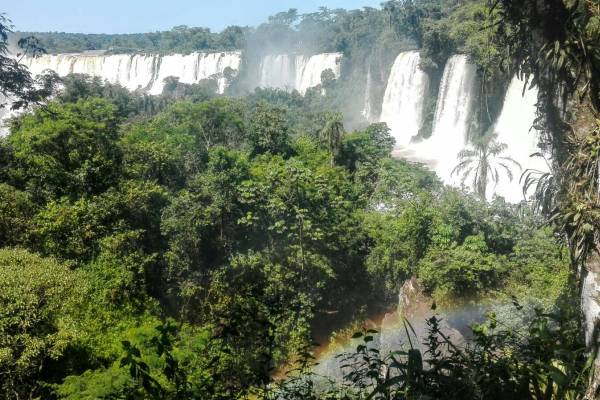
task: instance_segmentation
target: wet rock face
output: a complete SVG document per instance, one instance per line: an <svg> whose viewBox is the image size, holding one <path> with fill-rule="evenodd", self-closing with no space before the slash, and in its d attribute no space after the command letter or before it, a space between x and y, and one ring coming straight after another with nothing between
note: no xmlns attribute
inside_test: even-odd
<svg viewBox="0 0 600 400"><path fill-rule="evenodd" d="M433 300L430 296L426 295L423 285L419 282L417 278L413 277L405 282L399 292L398 301L398 313L407 319L411 319L415 317L422 317L430 312L433 304Z"/></svg>
<svg viewBox="0 0 600 400"><path fill-rule="evenodd" d="M585 339L588 348L592 348L598 339L598 329L600 318L600 260L597 256L593 256L581 270L581 306L584 319Z"/></svg>
<svg viewBox="0 0 600 400"><path fill-rule="evenodd" d="M600 332L600 258L594 255L580 271L582 283L581 292L581 307L582 311L586 345L590 351L598 344ZM600 387L600 354L598 354L594 361L594 371L590 376L588 387L585 399L599 399Z"/></svg>
<svg viewBox="0 0 600 400"><path fill-rule="evenodd" d="M385 315L381 325L379 346L383 353L396 350L401 348L405 349L411 344L423 352L427 350L422 344L429 333L429 328L427 321L434 316L440 321L439 326L441 330L454 344L461 345L465 343L465 337L460 331L470 331L467 320L459 316L464 310L436 310L432 309L434 301L426 292L419 280L413 277L403 284L399 292L399 301L397 311Z"/></svg>

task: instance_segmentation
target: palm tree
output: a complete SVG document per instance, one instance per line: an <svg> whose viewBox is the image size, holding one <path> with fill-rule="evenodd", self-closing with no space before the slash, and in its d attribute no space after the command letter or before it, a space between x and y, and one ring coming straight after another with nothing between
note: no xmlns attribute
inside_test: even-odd
<svg viewBox="0 0 600 400"><path fill-rule="evenodd" d="M497 142L497 134L493 133L488 133L474 140L471 149L464 149L458 155L459 162L453 170L452 175L459 175L461 178L461 183L464 184L466 180L472 177L472 181L471 185L473 190L481 199L485 200L488 184L491 180L495 187L500 180L501 171L505 173L510 182L513 180L512 168L516 167L521 169L521 165L511 157L503 155L508 146L506 144Z"/></svg>

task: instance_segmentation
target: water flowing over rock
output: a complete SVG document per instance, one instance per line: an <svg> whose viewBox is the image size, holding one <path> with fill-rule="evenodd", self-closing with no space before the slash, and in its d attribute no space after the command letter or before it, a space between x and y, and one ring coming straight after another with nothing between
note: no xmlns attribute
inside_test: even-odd
<svg viewBox="0 0 600 400"><path fill-rule="evenodd" d="M341 70L341 53L324 53L311 56L295 55L291 54L269 55L265 56L261 62L260 71L259 86L265 88L276 88L290 91L296 90L303 94L310 88L321 84L321 74L328 69L332 70L336 78L340 76Z"/></svg>
<svg viewBox="0 0 600 400"><path fill-rule="evenodd" d="M364 106L361 114L366 121L371 122L373 121L373 83L371 71L371 67L368 68L366 83L364 102Z"/></svg>
<svg viewBox="0 0 600 400"><path fill-rule="evenodd" d="M490 185L488 197L495 193L512 202L518 202L524 199L521 175L528 170L535 170L543 172L549 172L549 166L541 156L531 157L532 154L540 152L538 145L539 141L539 133L532 128L536 117L536 104L538 100L538 89L530 88L524 91L525 82L516 76L511 82L505 97L503 108L495 127L498 142L506 144L507 148L504 155L511 158L520 164L521 168L516 167L512 168L513 180L509 181L505 174L501 175L499 183L495 188Z"/></svg>
<svg viewBox="0 0 600 400"><path fill-rule="evenodd" d="M261 62L260 71L260 77L259 86L265 88L274 88L286 90L291 90L295 89L296 79L295 80L296 69L293 56L289 55L266 55Z"/></svg>
<svg viewBox="0 0 600 400"><path fill-rule="evenodd" d="M403 52L397 57L393 65L383 99L382 110L380 118L380 122L386 122L396 142L396 146L405 146L409 145L411 138L418 134L423 122L423 110L425 95L428 89L429 81L427 75L419 68L420 56L417 51Z"/></svg>
<svg viewBox="0 0 600 400"><path fill-rule="evenodd" d="M411 138L418 133L422 123L423 101L428 87L427 75L418 69L419 59L419 52L404 52L398 56L392 68L383 101L380 120L388 124L396 141L395 156L413 161L422 162L435 172L447 184L459 186L460 181L458 176L452 175L452 171L459 161L457 156L459 152L469 146L469 138L473 136L477 78L476 67L470 63L465 55L456 55L449 58L445 67L438 96L431 137L418 143L410 143ZM495 195L503 196L508 202L518 202L524 200L522 174L530 169L544 173L550 171L546 162L541 156L531 157L533 153L539 153L539 133L532 128L536 117L537 89L531 88L524 90L525 82L515 76L511 82L506 94L502 111L494 127L498 142L506 144L507 148L501 156L508 157L520 164L521 168L508 161L503 163L510 168L513 176L512 182L500 168L500 179L496 186L489 184L487 196L489 200ZM531 191L525 194L531 195Z"/></svg>
<svg viewBox="0 0 600 400"><path fill-rule="evenodd" d="M180 82L190 84L197 83L204 79L217 78L219 93L223 93L227 85L227 80L224 74L227 68L237 71L240 67L241 61L241 52L221 52L219 53L192 53L188 55L177 54L164 56L139 54L131 55L122 54L112 55L67 54L49 55L25 59L23 64L27 65L33 75L37 75L48 69L55 71L60 76L65 76L71 73L85 74L102 78L114 84L118 83L130 90L142 89L152 94L161 94L164 85L163 80L170 76L178 77Z"/></svg>
<svg viewBox="0 0 600 400"><path fill-rule="evenodd" d="M445 183L458 185L458 178L452 175L452 170L456 166L458 153L466 147L473 123L477 76L475 65L469 63L465 55L454 55L448 60L444 70L439 92L431 137L411 148L418 158L426 162L438 175Z"/></svg>

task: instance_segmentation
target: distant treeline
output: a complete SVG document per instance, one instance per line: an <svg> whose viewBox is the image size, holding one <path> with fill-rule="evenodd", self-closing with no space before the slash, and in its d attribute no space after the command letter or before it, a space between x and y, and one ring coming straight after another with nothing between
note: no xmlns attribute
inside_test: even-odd
<svg viewBox="0 0 600 400"><path fill-rule="evenodd" d="M493 25L495 16L489 10L487 0L390 0L382 3L380 8L366 7L354 10L320 8L317 12L301 14L295 8L275 14L257 27L230 26L217 34L206 28L176 27L169 31L131 34L17 33L21 36L33 34L48 53L56 53L104 50L113 53L135 52L172 53L188 53L196 51L216 51L242 49L248 66L260 66L260 58L267 53L296 53L313 54L327 52L340 52L344 54L339 96L334 103L337 109L344 110L346 115L357 115L363 109L367 70L372 72L372 94L377 98L382 98L391 66L400 52L419 49L421 54L421 67L429 76L430 84L425 106L422 134L427 137L430 132L435 110L438 88L446 61L452 55L458 53L468 54L470 61L476 65L482 84L478 86L478 95L486 106L478 111L477 124L482 132L494 123L502 107L504 94L512 75L507 64L507 46L497 41L490 30L481 30L482 26ZM241 72L239 81L252 78L257 72L250 67ZM373 113L378 115L380 102L375 102Z"/></svg>
<svg viewBox="0 0 600 400"><path fill-rule="evenodd" d="M22 37L32 35L38 38L43 48L49 53L61 53L100 50L115 52L170 52L185 53L204 50L225 50L251 48L259 48L264 50L283 49L288 51L311 52L342 51L348 55L357 47L369 48L381 40L391 39L395 42L412 36L409 29L398 30L404 33L401 39L394 34L390 34L393 29L389 22L394 19L391 15L399 14L399 10L404 10L399 1L394 0L384 3L381 9L367 7L357 10L331 9L323 7L316 12L303 14L294 9L278 13L268 18L266 22L256 27L229 26L220 32L212 32L209 28L198 27L178 26L167 31L127 34L93 34L54 32L16 32L16 37Z"/></svg>
<svg viewBox="0 0 600 400"><path fill-rule="evenodd" d="M178 26L168 31L128 34L91 34L56 32L41 33L37 32L17 32L16 36L23 37L32 35L39 39L42 47L49 53L68 53L99 50L104 50L115 53L132 52L166 52L187 53L206 50L226 50L239 49L244 46L245 33L248 28L233 26L229 27L218 33L213 32L209 29L198 27Z"/></svg>

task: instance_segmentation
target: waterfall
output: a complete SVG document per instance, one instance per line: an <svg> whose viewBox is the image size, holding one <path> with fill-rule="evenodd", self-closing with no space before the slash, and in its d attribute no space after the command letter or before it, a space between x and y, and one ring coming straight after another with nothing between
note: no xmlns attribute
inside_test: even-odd
<svg viewBox="0 0 600 400"><path fill-rule="evenodd" d="M366 86L365 90L364 103L364 107L361 114L366 121L369 122L373 121L373 107L372 105L373 101L372 97L373 85L371 71L371 67L369 66L367 74Z"/></svg>
<svg viewBox="0 0 600 400"><path fill-rule="evenodd" d="M261 62L260 71L260 79L259 86L265 88L273 88L287 90L291 90L295 89L295 74L296 68L294 62L293 56L289 55L266 55Z"/></svg>
<svg viewBox="0 0 600 400"><path fill-rule="evenodd" d="M452 175L452 171L458 162L457 155L466 145L473 120L474 108L474 102L476 91L476 67L468 61L466 55L455 55L450 58L445 67L439 91L431 138L408 148L415 154L414 158L428 164L446 184L458 185L459 181L458 177Z"/></svg>
<svg viewBox="0 0 600 400"><path fill-rule="evenodd" d="M296 89L303 94L310 88L319 85L321 82L321 73L328 69L332 70L336 78L340 76L341 68L341 53L325 53L308 57L302 56L297 57L296 62Z"/></svg>
<svg viewBox="0 0 600 400"><path fill-rule="evenodd" d="M447 184L458 186L460 181L458 176L451 174L458 161L457 155L468 143L469 134L472 129L477 78L475 66L469 63L465 55L455 55L449 59L444 70L439 92L431 137L419 143L410 143L410 139L419 131L422 119L423 98L427 89L427 78L418 68L418 52L406 52L399 55L394 63L384 97L380 121L388 122L397 145L396 155L411 160L425 163ZM521 174L529 169L547 172L548 168L543 158L529 156L540 151L538 147L539 134L531 129L536 116L537 89L529 89L523 92L525 82L515 77L512 81L506 94L502 111L495 126L495 131L498 135L497 142L507 144L507 149L502 156L508 156L521 165L521 169L510 162L506 163L512 171L513 177L511 182L501 169L499 180L496 186L488 184L488 199L494 194L502 196L509 202L518 202L523 200Z"/></svg>
<svg viewBox="0 0 600 400"><path fill-rule="evenodd" d="M413 136L417 135L422 125L424 100L428 88L429 82L427 75L419 68L420 56L417 51L402 52L396 59L393 65L383 99L380 121L387 123L396 142L396 146L407 146Z"/></svg>
<svg viewBox="0 0 600 400"><path fill-rule="evenodd" d="M161 58L157 76L150 91L151 94L161 94L164 84L164 79L170 76L174 76L178 77L181 83L193 84L212 77L217 77L218 89L219 93L223 93L227 84L225 77L223 75L226 69L239 70L241 59L240 53L236 52L226 52L222 53L193 53L189 55L175 55L165 56Z"/></svg>
<svg viewBox="0 0 600 400"><path fill-rule="evenodd" d="M521 170L517 167L513 168L513 182L509 181L505 175L500 177L499 183L493 191L497 194L512 202L518 202L524 199L523 192L523 184L520 180L522 173L530 169L538 170L544 172L548 172L548 167L543 158L539 157L531 157L531 154L541 152L538 146L539 138L539 133L532 128L536 115L536 106L538 95L537 89L533 88L523 91L526 83L515 76L511 82L505 97L503 108L495 126L495 131L498 136L496 141L508 145L504 155L508 156L520 164Z"/></svg>
<svg viewBox="0 0 600 400"><path fill-rule="evenodd" d="M65 76L71 73L85 74L102 78L113 84L119 84L130 90L142 89L147 90L152 94L160 94L164 86L163 80L170 76L178 77L180 82L190 84L197 83L204 79L217 78L219 93L223 93L227 85L226 79L223 75L226 69L239 70L241 62L241 52L222 52L220 53L192 53L188 55L181 55L177 54L164 56L139 54L133 55L104 55L70 54L46 55L34 58L29 58L23 61L33 75L37 75L48 69L55 71L60 76Z"/></svg>
<svg viewBox="0 0 600 400"><path fill-rule="evenodd" d="M321 84L321 73L330 68L336 77L339 77L341 72L341 53L324 53L310 56L282 54L278 55L267 55L263 58L260 68L259 86L265 88L276 88L290 91L296 90L303 94L310 88Z"/></svg>

